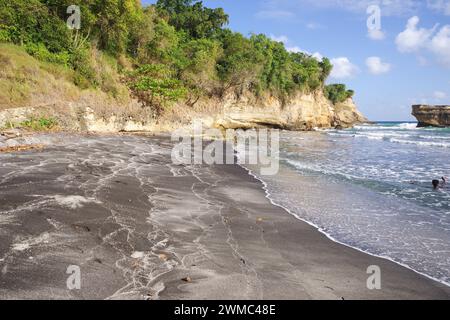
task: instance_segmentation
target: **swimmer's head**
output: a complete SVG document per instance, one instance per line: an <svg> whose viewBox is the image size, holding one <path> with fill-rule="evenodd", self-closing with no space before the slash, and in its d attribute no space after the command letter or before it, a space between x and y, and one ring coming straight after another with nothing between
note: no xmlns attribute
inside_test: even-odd
<svg viewBox="0 0 450 320"><path fill-rule="evenodd" d="M433 180L432 183L434 189L437 189L439 186L439 180Z"/></svg>

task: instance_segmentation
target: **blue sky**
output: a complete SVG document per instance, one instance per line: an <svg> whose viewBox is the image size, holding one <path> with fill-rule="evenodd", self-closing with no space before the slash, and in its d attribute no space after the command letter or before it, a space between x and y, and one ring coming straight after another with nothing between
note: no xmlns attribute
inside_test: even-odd
<svg viewBox="0 0 450 320"><path fill-rule="evenodd" d="M294 51L299 50L330 58L335 66L330 83L345 83L350 88L356 91L355 100L360 110L372 120L414 120L411 114L411 105L418 103L441 104L450 104L450 0L240 0L207 0L203 3L209 7L223 7L230 16L229 28L247 35L251 33L263 33L285 43L287 48ZM380 20L370 18L373 31L368 28L368 20L376 10L367 14L367 7L376 4L380 10ZM157 1L145 0L142 3L154 3ZM380 21L380 28L371 22Z"/></svg>

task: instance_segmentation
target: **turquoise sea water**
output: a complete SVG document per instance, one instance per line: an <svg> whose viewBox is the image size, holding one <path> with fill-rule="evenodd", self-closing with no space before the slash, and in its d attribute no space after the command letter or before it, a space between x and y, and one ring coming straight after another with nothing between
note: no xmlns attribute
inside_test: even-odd
<svg viewBox="0 0 450 320"><path fill-rule="evenodd" d="M277 176L260 177L267 185L267 190L271 199L289 210L292 214L317 226L335 240L370 253L388 258L445 283L450 284L450 183L438 190L433 190L431 180L450 176L450 128L417 128L415 123L384 122L370 125L365 125L342 131L330 130L319 133L282 132L280 147L280 172Z"/></svg>

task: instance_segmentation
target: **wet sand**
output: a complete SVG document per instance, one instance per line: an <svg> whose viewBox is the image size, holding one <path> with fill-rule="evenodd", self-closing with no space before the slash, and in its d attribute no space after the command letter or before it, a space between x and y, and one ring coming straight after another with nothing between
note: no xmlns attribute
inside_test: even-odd
<svg viewBox="0 0 450 320"><path fill-rule="evenodd" d="M314 228L290 215L281 208L271 205L258 181L237 165L200 166L177 166L172 164L170 156L172 144L167 137L107 136L84 137L53 134L36 142L51 142L51 146L40 151L0 154L0 299L383 299L450 299L449 288L392 262L371 256L331 241ZM367 267L375 264L381 268L381 290L367 290ZM66 269L72 265L79 266L81 271L81 290L68 290Z"/></svg>

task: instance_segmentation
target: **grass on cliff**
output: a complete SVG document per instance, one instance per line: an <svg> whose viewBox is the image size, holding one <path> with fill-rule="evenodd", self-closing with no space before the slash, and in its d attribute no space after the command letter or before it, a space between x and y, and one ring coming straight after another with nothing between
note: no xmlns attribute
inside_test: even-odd
<svg viewBox="0 0 450 320"><path fill-rule="evenodd" d="M90 53L94 72L99 85L95 87L80 84L80 78L76 71L66 66L60 64L39 60L29 55L24 47L6 43L0 43L0 111L5 109L19 107L31 107L55 105L65 105L69 102L77 101L84 96L100 92L110 96L119 103L126 102L129 97L128 90L119 80L119 75L113 62L102 54L93 50Z"/></svg>
<svg viewBox="0 0 450 320"><path fill-rule="evenodd" d="M53 97L55 101L64 98L75 99L79 92L79 89L68 81L72 76L72 72L63 66L47 62L39 61L28 55L22 47L10 44L0 43L0 110L16 107L34 106L44 104L48 102L48 97Z"/></svg>

